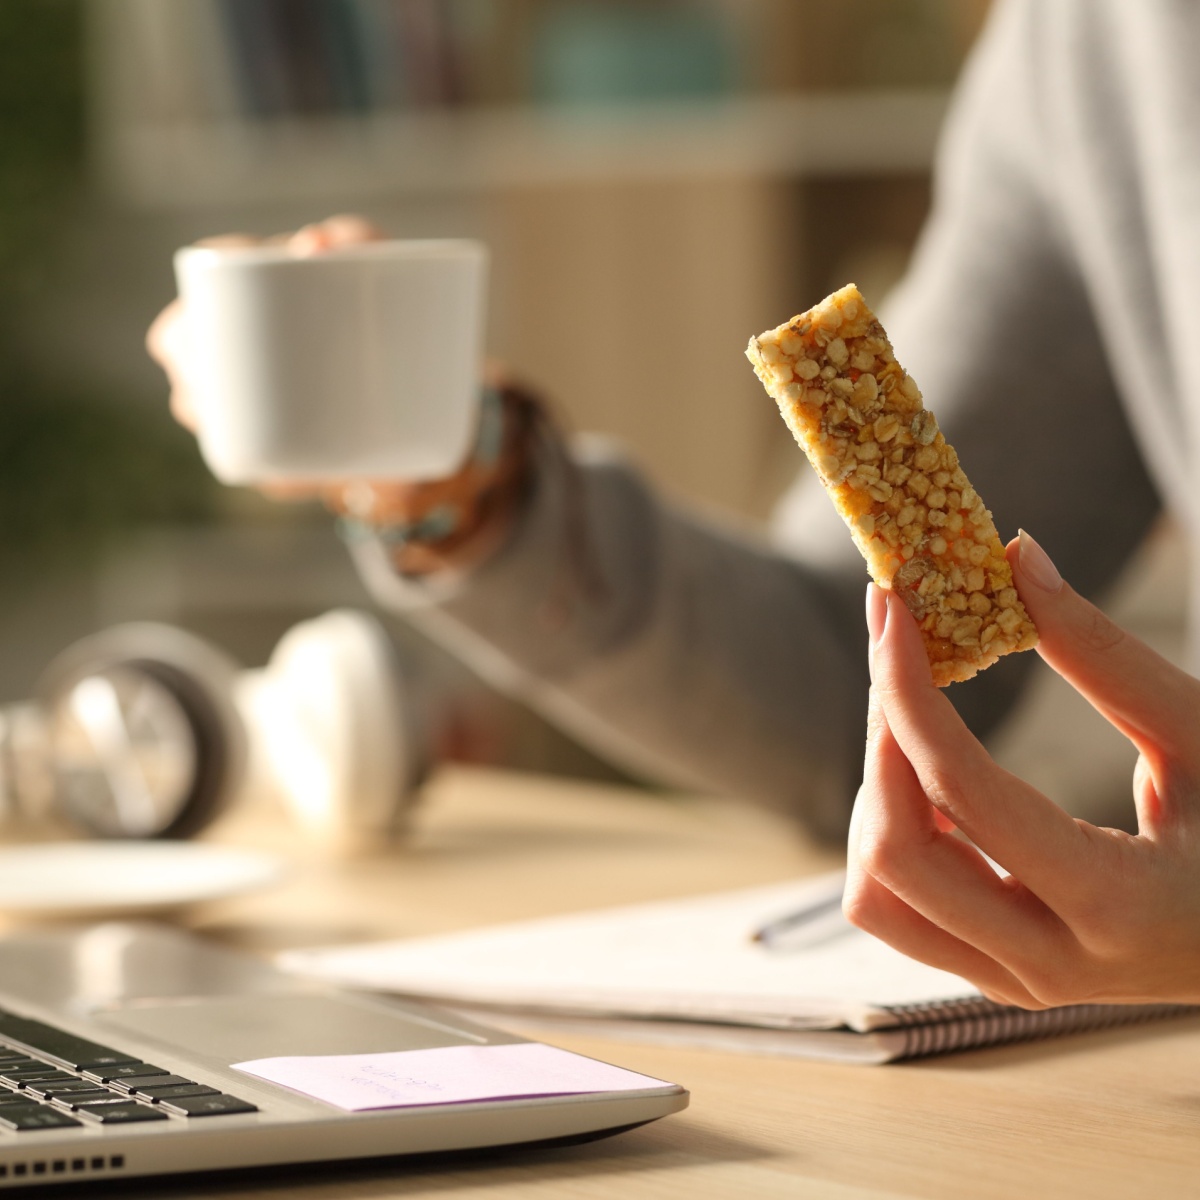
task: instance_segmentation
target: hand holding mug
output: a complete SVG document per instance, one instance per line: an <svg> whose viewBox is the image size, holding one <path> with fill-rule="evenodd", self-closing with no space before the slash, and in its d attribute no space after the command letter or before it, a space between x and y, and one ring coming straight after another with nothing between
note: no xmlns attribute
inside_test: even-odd
<svg viewBox="0 0 1200 1200"><path fill-rule="evenodd" d="M1140 753L1133 783L1139 830L1136 836L1073 818L1043 795L993 762L933 682L916 624L897 597L872 586L868 594L872 681L865 773L851 823L849 871L844 906L848 919L913 957L968 979L995 1001L1031 1008L1077 1003L1200 1000L1200 683L1117 626L1063 582L1047 555L1026 533L1008 551L1020 597L1039 628L1039 654L1137 747ZM1006 873L997 875L984 853Z"/></svg>
<svg viewBox="0 0 1200 1200"><path fill-rule="evenodd" d="M320 495L333 510L391 528L432 528L431 513L453 515L447 535L396 549L403 570L421 573L471 561L489 551L512 516L516 476L528 470L528 397L491 375L500 408L499 418L479 411L486 254L470 241L386 242L379 230L359 217L341 216L265 242L238 235L209 239L176 256L181 297L161 313L148 332L148 349L169 375L174 416L196 433L209 466L226 483L249 483L274 496ZM486 432L486 453L477 453Z"/></svg>

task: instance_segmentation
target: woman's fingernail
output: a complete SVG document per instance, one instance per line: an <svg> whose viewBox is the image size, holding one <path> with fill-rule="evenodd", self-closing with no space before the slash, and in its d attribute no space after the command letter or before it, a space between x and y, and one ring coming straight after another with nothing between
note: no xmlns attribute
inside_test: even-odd
<svg viewBox="0 0 1200 1200"><path fill-rule="evenodd" d="M885 591L873 583L869 583L867 588L866 605L866 616L870 640L872 646L876 645L882 637L886 623L887 613L887 597Z"/></svg>
<svg viewBox="0 0 1200 1200"><path fill-rule="evenodd" d="M1062 587L1063 581L1057 569L1043 548L1025 530L1019 530L1018 559L1020 570L1032 583L1050 593L1056 592Z"/></svg>

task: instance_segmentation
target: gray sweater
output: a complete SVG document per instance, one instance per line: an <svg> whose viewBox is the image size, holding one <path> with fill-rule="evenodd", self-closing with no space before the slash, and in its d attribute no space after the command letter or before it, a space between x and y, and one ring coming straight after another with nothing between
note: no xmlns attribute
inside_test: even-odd
<svg viewBox="0 0 1200 1200"><path fill-rule="evenodd" d="M1005 537L1023 525L1045 545L1069 582L1093 594L1115 575L1164 503L1192 530L1200 530L1191 466L1200 434L1200 373L1189 359L1200 328L1200 5L1189 0L1002 0L968 65L942 139L932 214L908 277L883 314L900 360L911 371ZM842 835L860 776L867 681L862 607L866 572L826 497L807 468L779 507L770 540L756 541L665 504L617 452L591 444L565 450L549 437L542 444L536 490L508 546L467 578L420 584L397 577L376 545L359 548L359 563L375 593L502 688L518 695L597 750L657 780L750 798L793 813L821 836ZM978 732L987 733L1018 692L1028 656L1014 656L949 694Z"/></svg>

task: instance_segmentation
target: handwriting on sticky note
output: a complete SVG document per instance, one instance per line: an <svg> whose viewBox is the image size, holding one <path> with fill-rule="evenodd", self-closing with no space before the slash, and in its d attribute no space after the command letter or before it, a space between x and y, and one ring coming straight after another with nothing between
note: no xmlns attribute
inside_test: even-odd
<svg viewBox="0 0 1200 1200"><path fill-rule="evenodd" d="M235 1069L349 1111L450 1104L504 1099L630 1091L671 1087L666 1082L542 1044L533 1042L495 1045L464 1045L394 1052L328 1056L278 1057L233 1064Z"/></svg>

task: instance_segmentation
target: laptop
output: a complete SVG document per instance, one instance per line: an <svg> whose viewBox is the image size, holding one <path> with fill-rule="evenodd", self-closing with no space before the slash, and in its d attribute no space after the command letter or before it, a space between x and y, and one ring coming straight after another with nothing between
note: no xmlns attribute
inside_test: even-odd
<svg viewBox="0 0 1200 1200"><path fill-rule="evenodd" d="M0 1188L510 1146L528 1143L573 1142L617 1133L684 1109L689 1096L682 1087L650 1079L627 1090L526 1096L353 1111L233 1068L233 1064L283 1057L384 1055L398 1051L461 1047L527 1047L539 1045L439 1009L297 980L257 959L227 951L166 925L115 922L81 928L35 927L0 940Z"/></svg>

